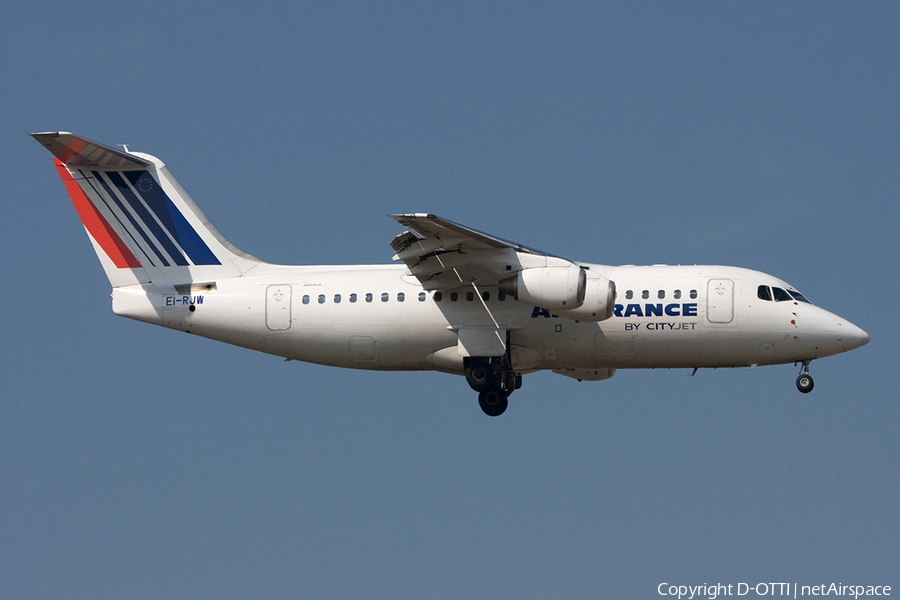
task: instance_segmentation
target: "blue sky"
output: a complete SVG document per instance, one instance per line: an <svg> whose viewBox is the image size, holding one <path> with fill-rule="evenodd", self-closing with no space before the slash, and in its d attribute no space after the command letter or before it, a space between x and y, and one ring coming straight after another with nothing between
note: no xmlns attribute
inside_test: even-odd
<svg viewBox="0 0 900 600"><path fill-rule="evenodd" d="M0 27L0 132L7 218L0 221L4 275L0 441L0 585L8 598L134 598L501 598L656 597L657 585L778 581L899 586L897 342L900 52L900 8L891 3L556 3L231 3L34 2L4 7ZM388 263L399 227L386 214L429 211L484 231L578 260L610 264L727 264L759 269L791 282L814 302L868 330L873 341L855 352L814 362L815 392L799 395L793 366L713 371L620 371L609 381L582 384L547 372L528 376L502 419L484 418L463 379L435 373L368 373L299 364L117 318L110 312L107 282L46 152L27 133L62 130L160 156L225 235L240 248L273 263Z"/></svg>

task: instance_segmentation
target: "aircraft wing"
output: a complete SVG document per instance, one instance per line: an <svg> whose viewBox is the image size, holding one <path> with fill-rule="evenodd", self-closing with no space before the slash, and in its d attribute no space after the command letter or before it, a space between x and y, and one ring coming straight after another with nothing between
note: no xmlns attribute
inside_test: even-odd
<svg viewBox="0 0 900 600"><path fill-rule="evenodd" d="M525 268L544 266L566 266L574 264L569 261L520 244L492 236L431 214L399 214L390 216L408 229L395 237L391 244L396 253L393 260L404 262L426 290L439 290L471 284L482 285L493 285Z"/></svg>

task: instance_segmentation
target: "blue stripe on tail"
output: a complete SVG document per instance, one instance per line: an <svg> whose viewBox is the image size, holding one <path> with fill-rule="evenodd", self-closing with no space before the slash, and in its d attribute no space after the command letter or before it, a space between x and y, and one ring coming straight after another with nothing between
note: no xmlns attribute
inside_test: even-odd
<svg viewBox="0 0 900 600"><path fill-rule="evenodd" d="M113 171L106 171L107 175L139 217L144 224L157 239L159 243L177 265L187 267L188 263L183 254L172 242L137 196L136 197L119 172ZM165 226L166 222L155 208L147 203Z"/></svg>
<svg viewBox="0 0 900 600"><path fill-rule="evenodd" d="M147 171L127 171L125 175L166 229L178 243L195 265L220 265L221 263L155 180Z"/></svg>
<svg viewBox="0 0 900 600"><path fill-rule="evenodd" d="M138 233L153 252L163 266L169 266L168 262L163 254L151 240L146 232L138 223L129 211L125 209L118 197L109 187L109 186L98 171L92 171L94 178L102 187L106 194L126 217L131 224L132 229ZM134 240L134 236L128 228L123 226L123 229L128 232L130 237ZM155 266L151 257L147 256L151 266ZM135 239L135 244L139 249L140 246ZM103 194L98 194L103 199ZM115 216L115 212L111 211Z"/></svg>

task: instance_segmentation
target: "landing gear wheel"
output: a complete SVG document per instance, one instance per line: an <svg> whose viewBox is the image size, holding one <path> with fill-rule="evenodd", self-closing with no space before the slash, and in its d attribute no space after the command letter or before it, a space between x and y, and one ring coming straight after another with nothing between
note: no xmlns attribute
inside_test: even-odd
<svg viewBox="0 0 900 600"><path fill-rule="evenodd" d="M493 373L490 365L486 363L476 362L468 366L466 370L466 380L472 389L481 392L492 386L493 381Z"/></svg>
<svg viewBox="0 0 900 600"><path fill-rule="evenodd" d="M803 393L808 393L812 390L814 386L814 382L811 376L807 373L803 373L798 376L796 383L798 390Z"/></svg>
<svg viewBox="0 0 900 600"><path fill-rule="evenodd" d="M809 367L811 359L802 360L802 369L796 381L796 386L801 393L808 393L813 390L814 384L813 380L809 373Z"/></svg>
<svg viewBox="0 0 900 600"><path fill-rule="evenodd" d="M493 417L500 416L508 408L508 401L507 394L499 388L491 387L479 393L479 404L483 412L487 415Z"/></svg>

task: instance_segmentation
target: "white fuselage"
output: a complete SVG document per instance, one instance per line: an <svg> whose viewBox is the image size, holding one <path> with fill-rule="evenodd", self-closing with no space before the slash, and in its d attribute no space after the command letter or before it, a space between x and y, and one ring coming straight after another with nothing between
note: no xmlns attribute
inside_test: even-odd
<svg viewBox="0 0 900 600"><path fill-rule="evenodd" d="M293 267L262 264L245 276L215 281L214 292L194 288L189 295L149 285L115 288L113 307L118 314L291 359L321 364L362 369L463 371L457 332L462 327L501 326L508 330L514 370L524 373L550 368L577 378L602 379L618 368L733 367L786 363L814 359L850 350L869 341L865 332L840 317L805 302L762 300L756 292L760 285L790 288L785 282L760 272L741 268L717 266L583 266L612 280L617 287L614 316L601 322L578 322L502 296L496 286L465 287L439 292L427 292L403 265L331 267Z"/></svg>

